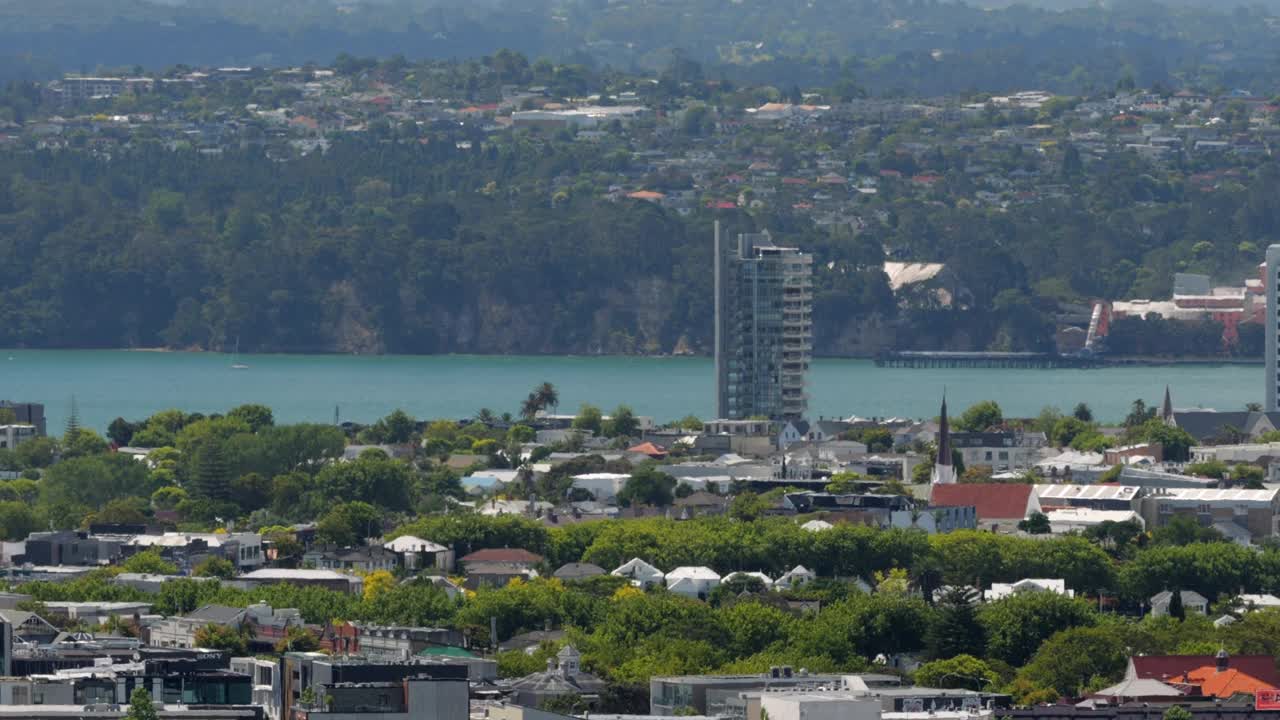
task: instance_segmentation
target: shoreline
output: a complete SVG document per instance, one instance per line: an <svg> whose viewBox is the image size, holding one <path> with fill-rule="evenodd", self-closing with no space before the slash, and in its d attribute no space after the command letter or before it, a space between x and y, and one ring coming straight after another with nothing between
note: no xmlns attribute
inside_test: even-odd
<svg viewBox="0 0 1280 720"><path fill-rule="evenodd" d="M258 353L241 352L240 355L249 357L330 356L430 358L434 357L539 358L681 359L690 358L711 360L714 356L697 353L619 354L539 353L493 353L471 352L431 353L385 353L369 354L318 350L314 351L278 351ZM1158 356L1103 356L1098 359L1097 369L1128 367L1192 366L1265 366L1264 358L1250 358L1203 356L1170 357ZM10 354L16 352L79 352L94 351L157 354L203 354L228 356L236 353L231 351L194 348L161 347L15 348L0 348L0 354ZM858 360L875 361L875 355L837 355L815 354L813 360Z"/></svg>

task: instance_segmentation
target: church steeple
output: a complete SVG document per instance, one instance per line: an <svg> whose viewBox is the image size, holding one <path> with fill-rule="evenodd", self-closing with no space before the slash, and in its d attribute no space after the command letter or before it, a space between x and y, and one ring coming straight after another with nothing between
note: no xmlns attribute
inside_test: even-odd
<svg viewBox="0 0 1280 720"><path fill-rule="evenodd" d="M1167 384L1165 392L1160 415L1161 419L1166 425L1175 426L1175 421L1170 389Z"/></svg>
<svg viewBox="0 0 1280 720"><path fill-rule="evenodd" d="M956 480L956 474L954 469L945 391L944 392L941 406L937 446L937 452L931 477L931 484L954 484Z"/></svg>

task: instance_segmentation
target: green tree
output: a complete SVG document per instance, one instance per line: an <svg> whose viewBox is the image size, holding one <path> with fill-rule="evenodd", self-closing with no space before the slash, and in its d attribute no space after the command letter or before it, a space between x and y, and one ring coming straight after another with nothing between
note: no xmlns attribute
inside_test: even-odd
<svg viewBox="0 0 1280 720"><path fill-rule="evenodd" d="M619 405L613 412L603 427L604 434L609 437L621 437L628 438L635 437L639 431L640 424L629 405Z"/></svg>
<svg viewBox="0 0 1280 720"><path fill-rule="evenodd" d="M618 504L625 508L634 505L649 505L657 507L666 507L671 505L674 500L673 492L677 483L676 479L650 466L643 466L632 473L617 497Z"/></svg>
<svg viewBox="0 0 1280 720"><path fill-rule="evenodd" d="M372 505L364 502L356 501L336 505L319 519L317 526L317 534L323 541L346 547L355 545L361 538L377 536L381 531L381 521L382 513Z"/></svg>
<svg viewBox="0 0 1280 720"><path fill-rule="evenodd" d="M193 575L199 577L214 577L225 580L235 577L236 573L235 565L228 560L221 558L210 556L194 567L192 571Z"/></svg>
<svg viewBox="0 0 1280 720"><path fill-rule="evenodd" d="M1045 514L1038 512L1034 512L1026 519L1019 522L1017 526L1020 531L1035 535L1040 535L1049 534L1051 530L1049 519Z"/></svg>
<svg viewBox="0 0 1280 720"><path fill-rule="evenodd" d="M1196 444L1195 438L1182 428L1172 427L1157 419L1151 419L1131 431L1137 440L1143 442L1156 442L1161 443L1166 461L1184 462L1190 458L1190 448Z"/></svg>
<svg viewBox="0 0 1280 720"><path fill-rule="evenodd" d="M231 482L231 473L226 460L222 441L211 438L198 447L195 457L194 488L198 497L217 502L227 502L232 499Z"/></svg>
<svg viewBox="0 0 1280 720"><path fill-rule="evenodd" d="M123 572L134 573L166 575L176 575L178 571L176 565L164 559L158 550L151 549L132 555L119 565Z"/></svg>
<svg viewBox="0 0 1280 720"><path fill-rule="evenodd" d="M230 652L234 656L242 656L248 653L248 640L242 627L210 623L197 629L193 638L197 647L219 650Z"/></svg>
<svg viewBox="0 0 1280 720"><path fill-rule="evenodd" d="M65 459L101 454L106 452L109 448L108 443L93 431L85 428L78 428L64 435L60 443L61 457Z"/></svg>
<svg viewBox="0 0 1280 720"><path fill-rule="evenodd" d="M978 617L984 628L988 642L988 658L997 659L1016 667L1025 664L1046 639L1060 631L1075 627L1092 625L1095 621L1094 613L1088 604L1083 601L1049 592L1015 594L987 604L979 610Z"/></svg>
<svg viewBox="0 0 1280 720"><path fill-rule="evenodd" d="M154 706L150 693L144 687L138 686L131 692L128 712L124 715L124 720L159 720L159 716Z"/></svg>
<svg viewBox="0 0 1280 720"><path fill-rule="evenodd" d="M385 417L379 420L372 428L373 434L379 441L392 444L404 444L410 442L417 424L415 419L402 410L396 409Z"/></svg>
<svg viewBox="0 0 1280 720"><path fill-rule="evenodd" d="M1155 545L1182 546L1197 543L1223 542L1226 538L1215 528L1201 525L1195 517L1184 515L1174 515L1162 526L1157 528L1151 533L1152 541Z"/></svg>
<svg viewBox="0 0 1280 720"><path fill-rule="evenodd" d="M553 384L549 382L543 382L536 387L534 391L535 396L540 409L551 408L554 413L558 408L559 402L559 393Z"/></svg>
<svg viewBox="0 0 1280 720"><path fill-rule="evenodd" d="M976 607L976 592L966 587L960 586L948 590L936 605L935 612L926 637L926 643L930 657L937 661L959 656L984 656L986 643L984 629L978 618Z"/></svg>
<svg viewBox="0 0 1280 720"><path fill-rule="evenodd" d="M584 403L580 408L578 413L572 423L572 427L577 430L588 431L598 436L602 434L603 430L603 416L599 408Z"/></svg>
<svg viewBox="0 0 1280 720"><path fill-rule="evenodd" d="M1073 417L1082 422L1087 423L1092 423L1094 420L1093 413L1089 406L1086 403L1082 402L1077 404L1073 410Z"/></svg>
<svg viewBox="0 0 1280 720"><path fill-rule="evenodd" d="M986 662L968 654L961 654L946 659L936 660L922 664L915 672L915 682L922 687L972 690L977 691L988 691L999 683L999 676Z"/></svg>
<svg viewBox="0 0 1280 720"><path fill-rule="evenodd" d="M1123 676L1129 657L1128 644L1122 627L1105 625L1096 627L1076 627L1059 632L1046 641L1019 672L1020 677L1039 687L1052 688L1064 697L1077 697L1117 681Z"/></svg>
<svg viewBox="0 0 1280 720"><path fill-rule="evenodd" d="M1182 591L1176 588L1171 591L1171 595L1167 610L1167 614L1172 618L1181 621L1186 619L1186 611L1182 599Z"/></svg>
<svg viewBox="0 0 1280 720"><path fill-rule="evenodd" d="M980 402L968 408L960 417L955 420L955 426L957 430L971 432L979 432L1003 425L1003 415L1000 407L996 402L987 400Z"/></svg>
<svg viewBox="0 0 1280 720"><path fill-rule="evenodd" d="M277 653L294 652L313 652L320 648L319 640L309 629L296 625L290 625L285 628L284 636L276 644L274 649Z"/></svg>
<svg viewBox="0 0 1280 720"><path fill-rule="evenodd" d="M274 418L272 409L262 404L244 404L236 407L227 412L227 417L241 421L248 426L251 432L256 433L274 425Z"/></svg>
<svg viewBox="0 0 1280 720"><path fill-rule="evenodd" d="M1193 720L1194 716L1192 712L1183 705L1172 705L1162 714L1163 720Z"/></svg>
<svg viewBox="0 0 1280 720"><path fill-rule="evenodd" d="M386 508L404 508L409 506L414 480L413 473L405 462L391 458L379 449L374 448L363 451L355 461L332 464L322 470L316 475L314 486L324 503L359 501Z"/></svg>

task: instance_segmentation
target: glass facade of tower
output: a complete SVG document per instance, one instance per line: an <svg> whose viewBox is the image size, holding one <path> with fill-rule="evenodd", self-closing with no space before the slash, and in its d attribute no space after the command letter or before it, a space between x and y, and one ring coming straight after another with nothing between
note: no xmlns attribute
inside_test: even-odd
<svg viewBox="0 0 1280 720"><path fill-rule="evenodd" d="M717 248L719 262L716 305L717 330L718 416L727 419L762 417L779 420L803 419L808 407L806 380L812 353L812 256L793 248L777 247L767 233L739 235L735 249Z"/></svg>

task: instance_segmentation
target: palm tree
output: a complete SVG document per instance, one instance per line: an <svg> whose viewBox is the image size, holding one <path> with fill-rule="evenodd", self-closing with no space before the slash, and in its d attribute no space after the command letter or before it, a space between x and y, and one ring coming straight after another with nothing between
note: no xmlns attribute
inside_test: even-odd
<svg viewBox="0 0 1280 720"><path fill-rule="evenodd" d="M543 407L537 394L531 392L521 405L520 415L527 420L533 420L537 414Z"/></svg>
<svg viewBox="0 0 1280 720"><path fill-rule="evenodd" d="M476 422L487 426L495 423L497 418L496 417L492 410L486 407L487 408L482 408L476 413L475 418Z"/></svg>
<svg viewBox="0 0 1280 720"><path fill-rule="evenodd" d="M534 391L542 410L550 406L554 411L558 409L559 399L558 392L552 383L548 382L542 382Z"/></svg>

